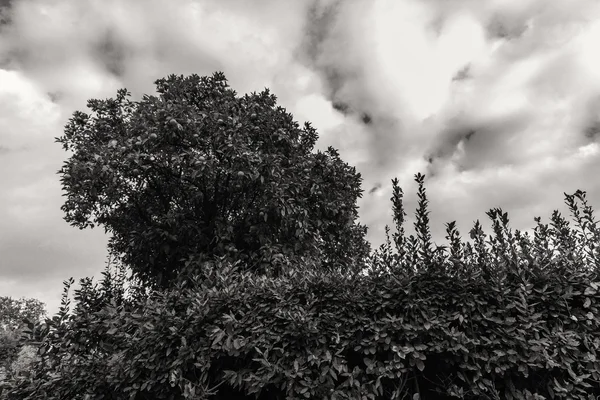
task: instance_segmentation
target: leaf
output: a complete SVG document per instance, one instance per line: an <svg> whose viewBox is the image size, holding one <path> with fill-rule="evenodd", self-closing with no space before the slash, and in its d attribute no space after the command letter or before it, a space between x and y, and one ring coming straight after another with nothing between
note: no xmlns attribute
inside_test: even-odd
<svg viewBox="0 0 600 400"><path fill-rule="evenodd" d="M261 363L263 366L267 367L271 367L271 365L266 359L260 358L256 358L251 360Z"/></svg>
<svg viewBox="0 0 600 400"><path fill-rule="evenodd" d="M596 295L597 291L597 288L589 287L585 289L584 294L584 295L588 296L592 296Z"/></svg>
<svg viewBox="0 0 600 400"><path fill-rule="evenodd" d="M547 389L551 399L554 399L555 398L555 394L552 388L550 383L549 382Z"/></svg>
<svg viewBox="0 0 600 400"><path fill-rule="evenodd" d="M418 369L422 372L424 370L425 366L422 360L418 359L415 362Z"/></svg>

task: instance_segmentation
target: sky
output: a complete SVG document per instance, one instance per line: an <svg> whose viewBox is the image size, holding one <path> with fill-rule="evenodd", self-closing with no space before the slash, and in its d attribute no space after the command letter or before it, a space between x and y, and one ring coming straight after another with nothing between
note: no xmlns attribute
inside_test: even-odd
<svg viewBox="0 0 600 400"><path fill-rule="evenodd" d="M508 212L513 229L532 229L535 215L547 221L554 208L566 213L563 193L585 190L594 209L600 207L599 156L600 120L600 6L596 0L253 0L0 0L0 296L35 298L45 302L51 315L57 311L65 278L99 277L106 264L106 237L102 229L82 230L68 226L59 207L64 203L57 171L69 155L55 142L74 110L86 111L87 99L115 97L118 88L128 88L135 101L155 92L154 80L173 74L209 75L216 71L224 72L232 88L241 94L269 88L300 124L309 120L321 135L316 148L336 147L344 160L362 173L364 194L360 202L360 221L369 227L368 237L374 249L384 241L384 226L391 225L391 179L397 177L405 193L410 225L416 206L414 174L425 173L435 243L444 244L444 223L455 220L464 238L477 218L489 229L486 211L497 206Z"/></svg>

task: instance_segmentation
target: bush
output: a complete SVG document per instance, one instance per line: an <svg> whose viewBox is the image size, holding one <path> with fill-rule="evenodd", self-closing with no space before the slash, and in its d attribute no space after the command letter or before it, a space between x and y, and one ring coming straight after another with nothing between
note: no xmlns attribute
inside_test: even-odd
<svg viewBox="0 0 600 400"><path fill-rule="evenodd" d="M538 222L534 238L509 230L507 215L499 210L490 211L496 235L483 236L478 222L472 232L474 245L462 243L451 223L447 229L455 250L433 249L426 264L426 227L416 226L420 238L394 236L394 241L405 245L392 252L390 241L374 254L371 273L359 278L309 269L275 279L240 270L240 262L220 261L204 263L199 274L171 290L154 292L129 304L124 290L103 293L84 279L78 297L80 304L92 298L111 298L110 303L91 314L80 307L68 317L63 307L63 323L55 323L40 350L43 359L36 366L35 379L17 381L8 398L70 398L125 399L248 398L257 394L260 399L330 398L339 399L364 397L372 399L402 398L406 393L416 398L586 398L599 394L600 363L595 359L600 345L598 310L600 282L594 260L599 246L578 230L567 231L568 223L556 212L549 227ZM577 223L592 232L595 228L589 213ZM577 218L575 199L585 202L584 193L566 198ZM421 214L426 213L426 198L421 187ZM403 214L398 195L394 204L398 213ZM563 239L573 238L574 247ZM460 259L451 255L462 251Z"/></svg>
<svg viewBox="0 0 600 400"><path fill-rule="evenodd" d="M34 362L40 358L37 355L37 346L25 345L21 347L16 360L12 363L10 373L13 375L29 375L31 366Z"/></svg>

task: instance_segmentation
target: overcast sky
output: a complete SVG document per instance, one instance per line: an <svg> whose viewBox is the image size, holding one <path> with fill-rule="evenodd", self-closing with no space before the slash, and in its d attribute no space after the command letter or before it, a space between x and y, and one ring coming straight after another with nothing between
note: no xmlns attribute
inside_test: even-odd
<svg viewBox="0 0 600 400"><path fill-rule="evenodd" d="M445 222L456 220L464 237L477 218L489 225L484 212L495 206L509 212L514 229L533 228L535 215L547 219L554 208L563 210L563 194L586 189L594 209L600 205L599 159L600 111L600 8L596 0L360 0L346 1L286 0L0 0L0 249L0 295L36 298L45 302L52 313L58 309L63 279L99 276L106 263L106 238L101 229L80 231L63 222L61 189L56 172L68 155L54 141L75 109L85 111L87 99L114 97L118 88L128 88L136 101L143 93L154 94L154 81L171 73L208 75L223 70L234 90L241 94L269 87L298 122L311 121L320 133L319 150L331 145L364 176L364 196L360 203L361 221L369 226L369 236L374 248L382 242L385 223L392 225L390 204L391 178L398 177L405 192L411 217L415 206L414 173L426 173L434 239L442 245Z"/></svg>

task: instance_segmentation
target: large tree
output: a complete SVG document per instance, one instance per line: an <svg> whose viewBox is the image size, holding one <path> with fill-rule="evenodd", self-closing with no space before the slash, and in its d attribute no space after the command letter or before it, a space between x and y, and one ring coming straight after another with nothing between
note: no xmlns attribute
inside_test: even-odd
<svg viewBox="0 0 600 400"><path fill-rule="evenodd" d="M263 272L273 258L291 261L298 265L310 260L325 269L343 271L362 266L370 251L365 227L357 222L357 200L362 194L360 173L341 160L335 148L313 152L318 135L308 123L302 128L285 109L276 105L276 97L267 90L239 97L228 85L222 72L209 77L172 75L156 81L158 96L144 96L141 101L132 102L126 89L118 90L116 98L88 101L92 115L76 111L57 141L72 153L59 172L67 199L62 207L66 221L82 229L101 224L110 235L109 247L139 280L154 287L169 287L191 258L206 260L215 256L227 256L245 261L248 268ZM192 263L196 269L202 263Z"/></svg>

